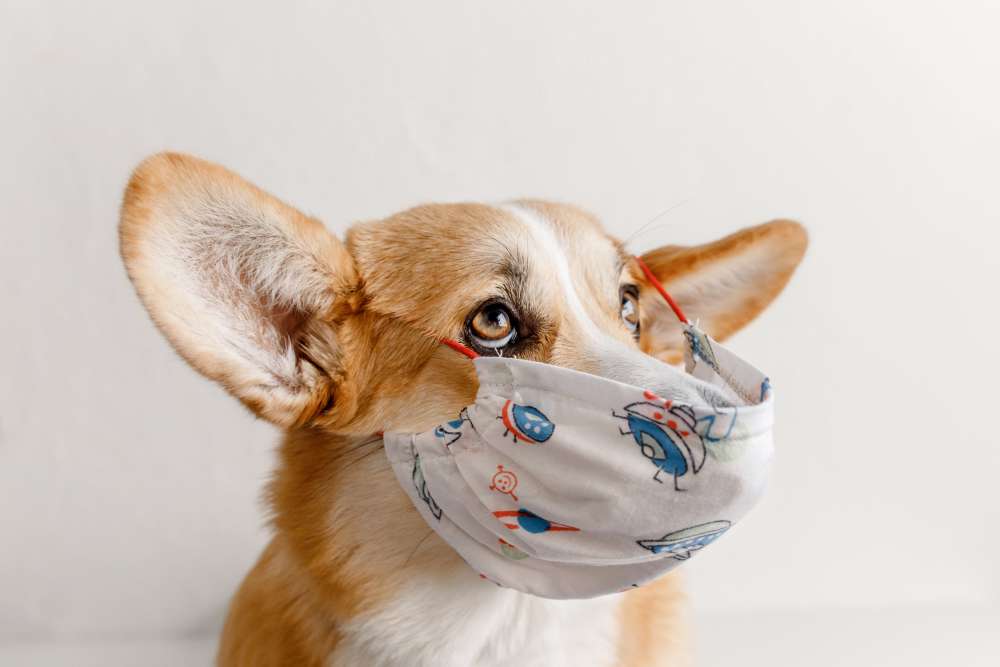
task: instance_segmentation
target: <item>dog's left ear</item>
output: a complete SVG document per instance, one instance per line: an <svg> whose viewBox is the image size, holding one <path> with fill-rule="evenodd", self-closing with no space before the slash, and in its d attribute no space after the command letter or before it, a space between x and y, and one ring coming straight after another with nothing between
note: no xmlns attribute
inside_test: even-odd
<svg viewBox="0 0 1000 667"><path fill-rule="evenodd" d="M698 246L664 246L642 255L642 259L670 293L690 321L717 340L724 340L754 319L783 289L804 255L808 242L806 231L799 223L786 220L777 220L743 230L714 242ZM671 363L680 362L682 355L682 337L679 321L651 284L643 278L640 282L641 345L644 351Z"/></svg>

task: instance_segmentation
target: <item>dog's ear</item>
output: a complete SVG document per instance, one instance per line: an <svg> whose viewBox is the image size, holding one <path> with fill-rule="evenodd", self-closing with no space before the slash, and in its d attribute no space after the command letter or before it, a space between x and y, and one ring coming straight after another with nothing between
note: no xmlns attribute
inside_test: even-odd
<svg viewBox="0 0 1000 667"><path fill-rule="evenodd" d="M698 246L665 246L643 254L642 259L670 293L690 321L719 341L723 340L750 322L780 293L804 255L808 243L806 231L799 223L785 220L777 220L743 230L714 242ZM641 343L644 351L672 363L680 361L682 354L682 337L678 320L650 283L642 278L640 295Z"/></svg>
<svg viewBox="0 0 1000 667"><path fill-rule="evenodd" d="M189 156L165 153L148 158L135 170L127 187L121 212L120 247L127 271L151 317L179 353L201 373L218 382L259 415L283 427L300 423L331 401L340 370L336 320L357 289L358 275L347 249L316 220L306 216L221 167Z"/></svg>

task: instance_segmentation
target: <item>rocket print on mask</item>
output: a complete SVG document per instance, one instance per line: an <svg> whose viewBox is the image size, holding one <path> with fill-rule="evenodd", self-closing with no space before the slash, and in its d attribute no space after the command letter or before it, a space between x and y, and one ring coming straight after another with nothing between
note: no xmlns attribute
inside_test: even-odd
<svg viewBox="0 0 1000 667"><path fill-rule="evenodd" d="M665 554L677 560L687 560L694 552L703 548L714 541L731 526L731 521L719 520L698 525L666 534L662 538L653 540L641 540L637 542L638 545L656 554Z"/></svg>
<svg viewBox="0 0 1000 667"><path fill-rule="evenodd" d="M535 534L547 532L570 531L579 531L578 528L548 520L522 507L517 510L501 510L492 512L503 524L507 528L513 530L522 529L527 532ZM510 521L511 518L517 522Z"/></svg>
<svg viewBox="0 0 1000 667"><path fill-rule="evenodd" d="M646 400L624 405L625 414L620 415L612 411L614 417L625 420L628 428L618 427L621 435L631 435L643 455L658 468L652 479L661 483L660 474L664 472L673 476L675 490L681 491L678 482L679 478L689 473L698 474L707 456L704 441L697 431L695 414L689 406L674 406L672 401L664 399L649 391L645 391L643 396Z"/></svg>
<svg viewBox="0 0 1000 667"><path fill-rule="evenodd" d="M555 426L541 411L534 407L516 404L507 399L498 418L501 419L506 429L504 435L511 434L515 442L522 441L527 444L540 443L547 441L554 434Z"/></svg>

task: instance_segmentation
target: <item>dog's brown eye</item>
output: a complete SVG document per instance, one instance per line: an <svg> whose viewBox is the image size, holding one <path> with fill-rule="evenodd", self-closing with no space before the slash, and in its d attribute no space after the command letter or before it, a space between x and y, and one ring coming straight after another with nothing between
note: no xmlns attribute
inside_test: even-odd
<svg viewBox="0 0 1000 667"><path fill-rule="evenodd" d="M634 336L638 337L640 328L638 295L632 289L626 288L622 290L621 301L621 317L626 327Z"/></svg>
<svg viewBox="0 0 1000 667"><path fill-rule="evenodd" d="M499 349L511 343L516 335L513 317L507 307L499 303L491 303L480 308L471 319L468 326L470 336L474 343L480 347L488 349Z"/></svg>

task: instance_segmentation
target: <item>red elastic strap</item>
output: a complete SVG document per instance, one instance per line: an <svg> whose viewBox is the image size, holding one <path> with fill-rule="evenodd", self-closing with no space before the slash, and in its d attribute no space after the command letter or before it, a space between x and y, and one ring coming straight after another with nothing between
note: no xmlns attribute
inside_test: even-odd
<svg viewBox="0 0 1000 667"><path fill-rule="evenodd" d="M475 359L480 356L473 350L454 339L446 338L441 338L440 341L447 346L471 359Z"/></svg>
<svg viewBox="0 0 1000 667"><path fill-rule="evenodd" d="M681 309L643 260L640 256L635 256L635 258L646 277L652 284L665 300L681 322L685 324L689 324L689 322Z"/></svg>

